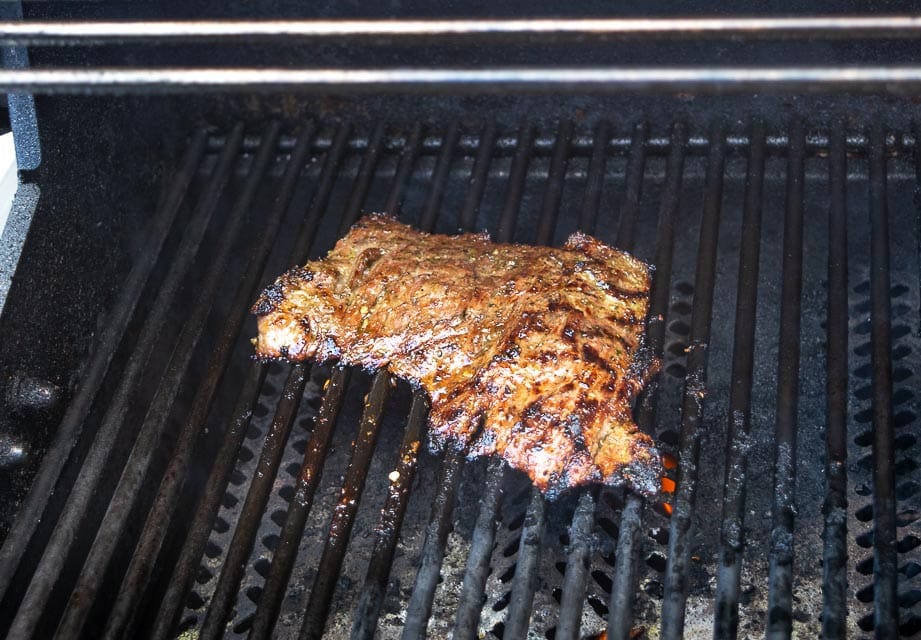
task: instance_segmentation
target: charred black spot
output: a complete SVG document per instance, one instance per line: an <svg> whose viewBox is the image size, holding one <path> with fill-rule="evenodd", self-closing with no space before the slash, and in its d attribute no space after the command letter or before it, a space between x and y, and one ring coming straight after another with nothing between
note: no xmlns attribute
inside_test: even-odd
<svg viewBox="0 0 921 640"><path fill-rule="evenodd" d="M584 344L582 347L582 359L586 361L603 367L607 367L607 362L601 357L596 349L590 345Z"/></svg>
<svg viewBox="0 0 921 640"><path fill-rule="evenodd" d="M567 323L563 328L561 335L563 339L570 342L574 342L575 340L576 329L572 325Z"/></svg>
<svg viewBox="0 0 921 640"><path fill-rule="evenodd" d="M253 308L252 312L257 315L265 315L275 310L284 299L284 286L281 282L277 281L265 289Z"/></svg>
<svg viewBox="0 0 921 640"><path fill-rule="evenodd" d="M288 274L291 278L300 280L306 282L312 282L314 278L314 272L308 269L301 267L295 267L288 272Z"/></svg>

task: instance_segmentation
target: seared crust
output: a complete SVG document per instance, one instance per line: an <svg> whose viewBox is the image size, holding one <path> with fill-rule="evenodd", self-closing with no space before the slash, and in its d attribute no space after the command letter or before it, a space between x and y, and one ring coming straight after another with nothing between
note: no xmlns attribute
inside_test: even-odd
<svg viewBox="0 0 921 640"><path fill-rule="evenodd" d="M661 472L661 460L649 437L639 432L631 417L631 401L658 367L642 346L650 280L649 268L645 264L582 233L574 233L562 248L496 244L480 233L453 237L421 233L386 216L372 214L359 221L325 258L288 271L263 293L252 310L260 316L256 353L261 358L337 360L371 369L385 368L428 392L431 403L429 426L433 444L461 447L471 455L498 455L529 475L538 488L553 495L566 488L593 482L622 483L645 495L656 493Z"/></svg>

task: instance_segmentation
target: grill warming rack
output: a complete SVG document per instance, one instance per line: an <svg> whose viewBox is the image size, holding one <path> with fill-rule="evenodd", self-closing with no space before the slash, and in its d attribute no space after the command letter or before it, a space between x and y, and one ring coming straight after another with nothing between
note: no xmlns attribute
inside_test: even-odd
<svg viewBox="0 0 921 640"><path fill-rule="evenodd" d="M382 67L348 64L320 67L206 65L165 67L109 66L99 67L11 68L0 70L0 87L7 91L52 93L137 92L292 91L330 93L374 93L399 91L512 93L574 90L608 93L640 91L749 92L789 91L820 93L845 91L902 94L915 94L921 85L921 64L881 64L873 61L843 62L825 53L822 63L804 62L781 64L690 64L656 60L654 64L598 65L484 65L477 68L462 63L421 66L413 62ZM921 17L911 15L841 16L637 18L293 20L135 21L83 22L0 22L0 42L13 47L76 47L156 45L168 47L191 44L224 47L259 44L282 47L298 45L396 47L424 45L543 45L562 42L582 47L613 42L679 42L697 46L702 43L787 42L809 46L817 42L866 41L870 51L896 41L913 41L921 37Z"/></svg>
<svg viewBox="0 0 921 640"><path fill-rule="evenodd" d="M326 624L368 638L378 623L384 633L420 638L427 626L456 621L455 638L487 633L520 638L529 624L560 639L606 628L613 639L645 626L670 639L703 627L721 639L745 632L787 638L794 631L840 638L854 628L886 638L919 631L917 417L913 409L919 318L917 209L886 206L910 201L921 165L916 133L846 132L842 124L811 134L798 122L778 133L755 121L740 134L717 122L704 136L678 121L666 132L641 122L631 130L603 122L591 133L564 122L549 136L526 123L511 133L495 126L361 130L347 123L307 126L291 137L274 125L248 137L240 124L224 137L196 133L165 192L147 247L130 274L78 393L0 555L1 621L12 636L120 637L141 625L155 637L171 637L179 623L199 628L201 637L266 637L296 602L297 624L276 632L318 638ZM678 462L670 475L677 488L663 505L615 491L590 491L550 505L496 463L414 454L424 433L425 404L379 373L370 381L342 369L248 363L242 373L229 374L247 351L244 315L259 286L283 267L324 251L365 209L395 212L425 230L489 228L498 240L553 243L578 226L655 263L648 338L665 363L660 381L637 405L637 419ZM147 378L143 367L206 238L218 238L163 368L143 420L131 425L122 418ZM169 234L183 231L112 397L96 397ZM232 301L201 373L187 372L219 293ZM249 239L243 277L231 286L222 277L241 234ZM356 556L363 560L354 601L342 599L342 567L353 573ZM270 504L286 503L270 549L263 539ZM192 481L188 466L210 442L208 478ZM221 421L208 420L225 385L237 402ZM320 517L323 532L304 559L303 530ZM81 460L68 460L76 436L92 439ZM98 402L106 414L92 429L80 430ZM265 580L257 591L239 592L256 571ZM399 473L368 485L366 476L383 468ZM75 463L80 475L69 487L58 482ZM413 587L393 595L395 571ZM212 542L229 525L230 544L223 550ZM383 614L396 598L406 620ZM185 405L175 400L184 386L195 392ZM249 618L236 615L251 596L254 606ZM220 517L240 501L236 522ZM323 468L338 450L338 473ZM441 578L459 590L448 601ZM283 241L293 219L298 237ZM353 544L374 550L349 556ZM160 447L171 452L157 467Z"/></svg>

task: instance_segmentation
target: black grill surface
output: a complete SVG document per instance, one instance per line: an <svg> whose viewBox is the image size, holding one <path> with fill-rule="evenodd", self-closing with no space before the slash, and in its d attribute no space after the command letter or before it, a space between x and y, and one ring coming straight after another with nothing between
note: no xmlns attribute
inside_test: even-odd
<svg viewBox="0 0 921 640"><path fill-rule="evenodd" d="M918 213L921 146L915 133L798 123L776 130L756 122L661 126L612 120L590 130L572 123L507 130L488 123L365 128L345 122L310 124L290 133L275 125L195 134L144 233L147 240L100 337L80 389L0 555L0 628L11 637L343 637L568 638L791 637L909 637L921 630L921 551L917 373L921 370ZM662 373L637 403L636 420L654 436L670 462L662 500L647 502L617 489L576 490L547 503L522 475L496 462L428 451L425 438L425 399L387 375L316 365L260 364L249 359L255 327L247 312L259 289L288 267L325 254L362 212L384 210L426 231L488 230L496 240L555 245L580 228L655 265L648 338L663 360Z"/></svg>

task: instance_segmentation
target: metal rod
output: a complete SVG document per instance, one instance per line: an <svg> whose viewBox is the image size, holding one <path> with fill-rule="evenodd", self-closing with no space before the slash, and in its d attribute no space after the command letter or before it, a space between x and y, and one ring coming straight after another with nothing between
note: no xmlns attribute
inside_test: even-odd
<svg viewBox="0 0 921 640"><path fill-rule="evenodd" d="M427 528L422 548L422 560L413 584L413 592L406 609L406 622L403 628L403 638L424 637L441 571L445 545L451 525L451 516L454 506L454 499L464 465L464 455L456 451L449 451L442 461L442 472L434 502L431 519ZM421 231L431 231L435 224L437 207L432 204L439 201L443 193L454 145L446 144L444 151L439 158L440 179L433 181L431 194L420 224ZM457 128L453 125L447 136L457 138ZM422 400L417 397L414 401L414 405ZM406 507L402 505L400 509L404 511ZM391 535L397 535L395 530Z"/></svg>
<svg viewBox="0 0 921 640"><path fill-rule="evenodd" d="M644 515L643 500L631 492L626 498L619 528L612 583L607 630L608 637L618 640L628 638L632 625L636 578L636 561L641 548L640 536L643 526ZM645 121L635 125L631 140L623 205L621 209L616 244L627 251L633 250L635 230L639 214L645 168L647 129ZM647 409L647 402L642 401L638 403L637 411L641 429L651 429L653 425L652 412ZM655 389L646 390L642 399L647 395L655 396ZM647 318L653 317L653 310L651 306ZM655 404L651 396L648 403ZM665 313L664 308L655 313ZM658 277L658 269L653 277Z"/></svg>
<svg viewBox="0 0 921 640"><path fill-rule="evenodd" d="M489 461L484 485L482 489L477 518L472 535L466 568L456 612L454 626L454 640L474 640L478 638L477 632L483 601L485 584L490 571L490 562L495 540L497 519L501 505L503 492L502 487L504 476L505 462L494 456Z"/></svg>
<svg viewBox="0 0 921 640"><path fill-rule="evenodd" d="M595 520L596 497L592 491L585 491L580 497L571 521L565 573L564 574L556 635L558 640L578 640L580 636L581 619L584 604L590 557L594 547L593 537ZM580 229L587 233L594 233L599 211L609 125L603 119L595 128L593 150L580 218Z"/></svg>
<svg viewBox="0 0 921 640"><path fill-rule="evenodd" d="M331 435L337 421L349 379L349 370L338 366L331 374L303 461L296 489L287 512L284 526L281 532L263 588L249 634L249 639L268 638L275 624L285 594L304 529L321 476L327 453Z"/></svg>
<svg viewBox="0 0 921 640"><path fill-rule="evenodd" d="M531 498L526 514L520 542L510 599L505 620L505 631L511 638L525 637L528 631L539 570L539 557L541 553L546 513L546 501L540 489L532 487ZM565 121L559 125L545 192L538 222L537 244L548 245L552 243L565 178L566 164L572 132L572 122Z"/></svg>
<svg viewBox="0 0 921 640"><path fill-rule="evenodd" d="M769 555L769 595L767 637L773 640L789 639L792 631L796 448L799 372L803 246L803 205L805 174L805 156L803 123L796 119L790 130L790 146L788 156L786 205L784 225L781 303L781 322L779 342L777 408L774 443L774 472L771 544Z"/></svg>
<svg viewBox="0 0 921 640"><path fill-rule="evenodd" d="M566 567L561 588L562 593L559 611L559 617L555 637L559 640L578 640L580 636L580 629L591 555L593 550L593 531L595 523L596 500L590 491L586 491L580 497L573 515L569 531L569 542L566 558Z"/></svg>
<svg viewBox="0 0 921 640"><path fill-rule="evenodd" d="M761 236L762 196L764 176L764 148L765 132L763 123L756 121L752 126L752 145L749 154L744 200L737 291L728 423L719 556L717 575L716 611L714 635L716 640L736 639L738 627L738 609L744 541L744 513L748 454L750 447L750 422L757 312L757 290Z"/></svg>
<svg viewBox="0 0 921 640"><path fill-rule="evenodd" d="M437 38L489 39L520 41L538 37L542 43L547 38L640 38L697 39L704 38L745 39L800 39L921 38L921 17L910 15L886 15L882 16L804 16L649 18L540 18L518 19L499 18L479 19L267 20L107 21L37 21L0 23L0 42L9 45L89 45L145 42L164 43L193 42L219 43L291 41L317 41L350 42L354 39L384 42L393 39L417 41Z"/></svg>
<svg viewBox="0 0 921 640"><path fill-rule="evenodd" d="M235 242L246 220L251 217L252 203L273 158L280 127L277 122L267 127L262 145L253 163L243 189L222 227L220 244L196 290L197 296L173 349L169 362L147 411L106 512L87 555L56 632L56 637L69 638L79 636L90 609L96 598L115 546L122 540L127 520L135 505L141 485L147 473L155 451L161 439L174 403L213 304L214 298L223 280ZM245 315L247 299L236 310L235 331L212 351L212 374L220 377L226 365ZM193 442L191 433L187 439L190 449ZM270 228L261 224L262 234Z"/></svg>
<svg viewBox="0 0 921 640"><path fill-rule="evenodd" d="M71 556L71 543L85 522L88 505L96 498L97 487L104 470L108 469L126 408L131 401L135 385L139 381L146 366L146 360L155 345L176 293L193 261L208 224L231 174L242 138L243 128L238 123L189 224L185 229L173 263L175 267L161 286L133 353L133 357L127 366L90 450L86 456L65 507L46 547L9 631L10 637L30 637L36 629L59 574Z"/></svg>
<svg viewBox="0 0 921 640"><path fill-rule="evenodd" d="M526 513L521 535L508 610L505 620L505 633L510 638L527 638L533 604L534 594L537 587L539 568L539 561L543 542L546 514L546 500L539 489L532 488L530 501Z"/></svg>
<svg viewBox="0 0 921 640"><path fill-rule="evenodd" d="M439 579L447 537L451 527L451 519L459 477L463 467L463 452L452 449L446 453L442 466L442 473L438 483L438 490L433 501L432 514L427 528L423 545L420 565L416 575L410 600L406 608L406 618L402 635L403 640L425 639L428 620L430 616L432 604Z"/></svg>
<svg viewBox="0 0 921 640"><path fill-rule="evenodd" d="M889 229L887 203L887 172L885 150L885 132L881 124L875 124L871 131L870 162L871 270L871 338L873 438L874 594L874 621L875 637L880 640L897 637L898 632L897 560L894 427L892 421L892 393Z"/></svg>
<svg viewBox="0 0 921 640"><path fill-rule="evenodd" d="M826 479L826 491L823 509L824 518L823 541L823 591L822 640L843 640L847 634L847 606L848 600L847 577L848 548L847 541L847 414L848 392L848 321L847 198L847 161L843 123L838 120L833 127L829 160L829 228L827 332L827 372L826 389L827 415L825 475Z"/></svg>
<svg viewBox="0 0 921 640"><path fill-rule="evenodd" d="M317 640L321 637L326 623L329 607L342 564L379 433L379 427L391 386L391 375L385 371L380 371L375 377L371 390L368 395L350 461L344 477L338 501L334 508L325 545L315 575L299 636L303 640Z"/></svg>
<svg viewBox="0 0 921 640"><path fill-rule="evenodd" d="M506 242L511 241L516 224L527 177L527 169L532 156L531 147L533 136L533 125L525 124L520 128L517 140L517 146L507 181L508 185L505 200L496 234L500 242Z"/></svg>
<svg viewBox="0 0 921 640"><path fill-rule="evenodd" d="M364 203L382 150L385 127L384 121L379 121L372 132L367 149L364 156L353 186L350 198L346 206L339 228L339 237L344 236L360 216L361 209Z"/></svg>
<svg viewBox="0 0 921 640"><path fill-rule="evenodd" d="M648 133L648 128L645 122L641 122L635 126L631 141L626 180L626 189L620 213L620 218L616 241L618 246L628 251L633 247L636 223L638 218L645 169L646 149L646 141Z"/></svg>
<svg viewBox="0 0 921 640"><path fill-rule="evenodd" d="M302 362L291 367L281 397L241 511L240 516L211 599L199 637L203 639L212 640L223 636L227 619L237 599L239 585L261 521L291 429L298 412L308 374L308 367Z"/></svg>
<svg viewBox="0 0 921 640"><path fill-rule="evenodd" d="M0 91L8 93L180 93L225 91L272 92L285 90L312 93L371 93L417 91L436 93L537 93L549 91L577 91L607 94L642 91L657 92L693 91L721 93L758 91L769 92L837 93L843 91L891 94L911 94L921 88L921 65L836 66L757 66L561 67L499 67L479 69L459 68L235 68L129 67L13 69L0 70Z"/></svg>
<svg viewBox="0 0 921 640"><path fill-rule="evenodd" d="M614 640L628 640L633 624L633 608L637 579L637 560L642 550L643 510L644 504L642 498L630 492L627 496L621 515L621 520L616 543L615 562L613 570L607 629L607 638Z"/></svg>
<svg viewBox="0 0 921 640"><path fill-rule="evenodd" d="M66 487L55 488L66 461L81 433L82 427L100 387L126 327L137 307L142 292L155 265L203 155L207 136L203 129L195 134L183 159L174 175L168 179L149 234L147 246L137 254L137 261L126 278L109 320L105 324L91 361L82 380L57 429L54 442L45 455L28 494L21 506L0 552L0 601L3 601L15 576L25 569L21 561L30 558L37 561L40 550L27 552L39 524L53 524L53 515L45 513L52 494L66 499Z"/></svg>
<svg viewBox="0 0 921 640"><path fill-rule="evenodd" d="M606 120L601 120L596 127L593 138L592 152L588 172L580 217L580 229L586 233L594 235L601 201L609 138L609 125Z"/></svg>
<svg viewBox="0 0 921 640"><path fill-rule="evenodd" d="M315 127L309 124L301 134L288 162L283 179L268 216L261 222L265 227L265 233L250 255L234 300L230 307L239 311L229 318L219 341L213 350L204 379L198 388L190 410L176 441L173 454L163 475L158 494L149 512L138 543L107 623L105 635L110 638L119 637L137 605L137 599L148 584L155 560L160 550L168 528L161 525L172 520L179 495L185 483L195 443L211 409L216 391L223 377L233 345L237 339L247 310L276 239L306 160Z"/></svg>
<svg viewBox="0 0 921 640"><path fill-rule="evenodd" d="M697 466L699 458L700 428L702 421L705 382L693 374L686 376L682 402L681 441L678 455L677 488L672 499L673 510L670 523L668 558L663 578L664 596L662 611L662 638L680 638L683 634L687 586L687 576L690 559L692 514L697 482ZM688 368L702 377L705 373L707 350L698 348L703 342L708 342L712 301L712 277L709 261L716 258L699 252L695 284L703 288L702 297L695 293L690 344L695 346L688 353ZM709 224L713 224L722 200L723 133L717 123L712 136L711 153L709 157L705 206ZM703 223L702 230L714 231ZM657 328L654 323L650 323L651 330ZM663 302L663 308L667 303L667 297Z"/></svg>
<svg viewBox="0 0 921 640"><path fill-rule="evenodd" d="M268 367L260 363L254 363L240 392L231 419L190 527L188 535L179 557L175 564L165 593L158 609L150 637L160 640L170 637L172 627L180 613L210 533L241 445L248 429ZM119 638L113 627L112 633L106 632L110 637ZM133 617L124 626L131 629ZM131 616L138 616L137 608Z"/></svg>
<svg viewBox="0 0 921 640"><path fill-rule="evenodd" d="M430 231L434 228L435 220L442 203L445 191L445 187L450 171L459 137L459 128L456 120L450 126L444 136L439 156L433 171L432 186L429 197L420 216L418 225L420 229Z"/></svg>
<svg viewBox="0 0 921 640"><path fill-rule="evenodd" d="M489 167L491 163L496 137L496 126L493 121L485 126L479 138L477 149L477 154L471 174L466 197L459 218L459 224L460 228L468 231L473 229L475 225L478 211L485 189L487 182Z"/></svg>
<svg viewBox="0 0 921 640"><path fill-rule="evenodd" d="M401 203L400 199L404 192L420 149L422 138L422 126L421 122L416 122L413 127L405 145L391 189L384 207L384 212L390 215L395 216L399 214Z"/></svg>
<svg viewBox="0 0 921 640"><path fill-rule="evenodd" d="M554 231L556 226L560 203L561 202L571 138L573 133L573 122L566 120L559 125L550 166L548 173L547 188L545 192L537 230L537 243L547 245L552 244Z"/></svg>
<svg viewBox="0 0 921 640"><path fill-rule="evenodd" d="M356 610L350 637L354 640L370 640L374 636L403 520L408 503L410 490L417 466L420 446L427 420L428 408L424 393L418 391L414 396L406 430L378 525L375 529L375 540L364 584Z"/></svg>
<svg viewBox="0 0 921 640"><path fill-rule="evenodd" d="M181 553L158 611L152 637L158 640L167 638L179 613L204 549L243 440L257 395L252 396L250 403L246 404L246 397L241 395L240 401L234 411L231 423L214 464ZM316 191L292 251L292 262L298 264L304 261L314 238L319 219L327 207L345 149L350 129L349 124L342 124L337 129L332 146L326 156L318 181ZM264 378L264 367L256 362L251 369L251 375L258 375Z"/></svg>

